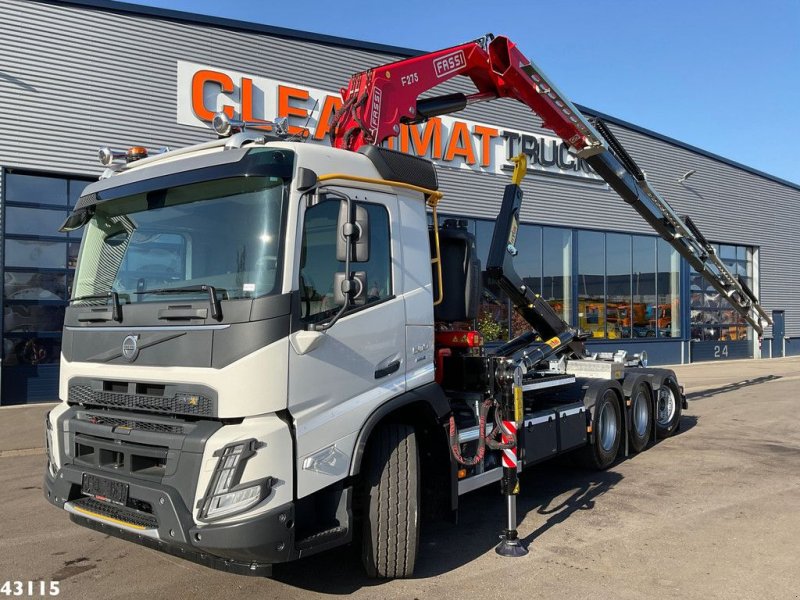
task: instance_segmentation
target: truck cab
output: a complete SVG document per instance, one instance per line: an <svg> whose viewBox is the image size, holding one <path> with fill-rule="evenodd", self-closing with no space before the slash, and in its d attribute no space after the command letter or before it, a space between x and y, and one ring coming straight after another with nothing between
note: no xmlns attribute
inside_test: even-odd
<svg viewBox="0 0 800 600"><path fill-rule="evenodd" d="M369 434L371 414L408 400L433 383L433 306L425 195L413 182L397 188L404 175L392 171L381 149L360 153L242 134L191 149L132 162L118 172L88 186L64 227L85 227L73 292L64 323L59 406L47 416L48 454L45 495L80 523L231 570L252 572L350 539L354 482Z"/></svg>

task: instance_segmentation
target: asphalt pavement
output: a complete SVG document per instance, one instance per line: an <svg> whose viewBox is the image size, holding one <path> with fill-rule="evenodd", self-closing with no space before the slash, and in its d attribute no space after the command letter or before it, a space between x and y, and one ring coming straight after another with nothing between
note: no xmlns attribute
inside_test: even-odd
<svg viewBox="0 0 800 600"><path fill-rule="evenodd" d="M678 434L597 474L562 464L550 464L524 473L519 501L520 535L531 549L523 558L502 558L493 553L497 535L505 520L503 500L495 486L462 497L459 525L440 523L423 529L416 575L414 579L379 582L365 578L353 549L339 549L276 568L272 579L244 577L219 572L74 525L65 514L45 502L41 490L44 462L42 419L49 406L0 408L0 586L6 581L60 581L60 598L77 599L283 599L349 596L356 598L476 598L641 599L645 598L716 599L800 599L800 362L800 358L709 363L675 367L690 400Z"/></svg>

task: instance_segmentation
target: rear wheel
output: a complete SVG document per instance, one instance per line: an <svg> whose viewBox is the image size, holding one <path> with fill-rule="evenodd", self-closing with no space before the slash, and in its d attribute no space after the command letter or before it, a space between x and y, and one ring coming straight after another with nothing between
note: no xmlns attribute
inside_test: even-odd
<svg viewBox="0 0 800 600"><path fill-rule="evenodd" d="M418 548L420 491L418 450L414 427L402 424L389 423L381 426L374 434L367 451L364 528L363 533L362 559L368 575L373 577L388 578L410 577L413 573Z"/></svg>
<svg viewBox="0 0 800 600"><path fill-rule="evenodd" d="M581 461L586 467L602 470L608 468L615 460L619 449L621 434L620 406L616 392L612 389L606 389L598 400L594 408L594 420L593 424L594 438L593 442L583 448L580 454Z"/></svg>
<svg viewBox="0 0 800 600"><path fill-rule="evenodd" d="M649 385L640 382L635 388L631 396L631 424L629 435L630 447L635 452L640 452L645 449L648 443L652 426L652 420L651 397Z"/></svg>
<svg viewBox="0 0 800 600"><path fill-rule="evenodd" d="M656 405L656 425L658 437L662 439L672 436L678 428L681 416L681 403L680 394L676 383L671 379L665 379L660 387L658 391Z"/></svg>

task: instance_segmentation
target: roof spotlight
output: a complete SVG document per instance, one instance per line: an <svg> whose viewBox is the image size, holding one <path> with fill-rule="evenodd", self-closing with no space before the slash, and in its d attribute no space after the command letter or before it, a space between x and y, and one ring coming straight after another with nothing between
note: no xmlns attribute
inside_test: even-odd
<svg viewBox="0 0 800 600"><path fill-rule="evenodd" d="M233 126L229 117L223 112L218 112L214 114L212 121L212 127L219 136L224 137L230 136L233 130Z"/></svg>
<svg viewBox="0 0 800 600"><path fill-rule="evenodd" d="M233 134L241 132L247 129L256 129L271 132L273 136L284 137L288 135L289 123L288 118L282 117L271 121L258 119L246 121L231 118L223 112L218 112L214 114L211 125L214 130L220 137L228 137Z"/></svg>
<svg viewBox="0 0 800 600"><path fill-rule="evenodd" d="M127 151L114 150L108 147L101 147L98 152L98 157L101 164L108 166L117 160L121 160L125 159L127 155Z"/></svg>

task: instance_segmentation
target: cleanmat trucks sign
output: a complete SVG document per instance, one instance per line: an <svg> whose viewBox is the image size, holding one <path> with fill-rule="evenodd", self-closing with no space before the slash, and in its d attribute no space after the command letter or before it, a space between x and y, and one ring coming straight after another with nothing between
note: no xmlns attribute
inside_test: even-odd
<svg viewBox="0 0 800 600"><path fill-rule="evenodd" d="M180 124L207 127L215 112L224 111L230 117L245 120L268 120L278 117L288 117L290 124L290 133L306 137L310 142L329 143L329 125L332 115L341 105L341 99L336 93L268 78L184 61L177 61L177 120ZM509 129L446 116L432 119L423 124L401 127L399 134L388 141L389 147L433 160L440 166L499 174L513 168L508 159L522 151L528 155L530 172L603 183L586 162L570 153L565 144L556 137Z"/></svg>

